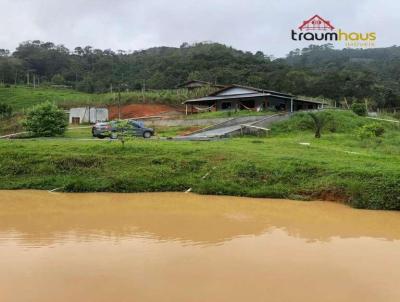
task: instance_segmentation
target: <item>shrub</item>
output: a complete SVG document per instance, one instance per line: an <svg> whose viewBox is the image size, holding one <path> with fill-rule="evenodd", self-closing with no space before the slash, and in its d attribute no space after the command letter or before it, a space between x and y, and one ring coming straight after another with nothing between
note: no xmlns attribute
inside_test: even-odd
<svg viewBox="0 0 400 302"><path fill-rule="evenodd" d="M365 104L359 103L353 103L351 107L352 111L355 113L360 116L366 116L367 114L367 110L365 106Z"/></svg>
<svg viewBox="0 0 400 302"><path fill-rule="evenodd" d="M65 80L63 76L59 74L57 74L53 76L51 80L52 83L57 85L61 85L65 84Z"/></svg>
<svg viewBox="0 0 400 302"><path fill-rule="evenodd" d="M384 127L381 125L377 123L371 123L358 128L358 136L362 139L374 137L379 137L383 135L385 131Z"/></svg>
<svg viewBox="0 0 400 302"><path fill-rule="evenodd" d="M0 103L0 118L7 118L11 117L12 113L12 107L10 105L2 103Z"/></svg>
<svg viewBox="0 0 400 302"><path fill-rule="evenodd" d="M315 130L315 138L319 138L321 137L321 133L323 129L328 123L328 122L332 120L332 116L328 113L324 112L318 114L316 113L310 112L309 115L312 118L314 130Z"/></svg>
<svg viewBox="0 0 400 302"><path fill-rule="evenodd" d="M367 121L366 119L357 115L353 111L337 110L326 110L326 111L315 113L318 115L328 115L329 117L326 121L325 129L331 132L342 133L352 133L357 128L365 124ZM290 119L280 122L274 123L271 125L272 133L285 133L297 131L314 130L314 123L311 117L307 113L301 112L295 112Z"/></svg>
<svg viewBox="0 0 400 302"><path fill-rule="evenodd" d="M34 106L28 113L24 125L27 131L32 132L36 136L44 136L48 137L58 135L62 135L65 131L67 127L68 123L68 119L64 111L52 103L48 102Z"/></svg>
<svg viewBox="0 0 400 302"><path fill-rule="evenodd" d="M400 121L400 111L397 111L393 113L393 117L396 119L399 119Z"/></svg>

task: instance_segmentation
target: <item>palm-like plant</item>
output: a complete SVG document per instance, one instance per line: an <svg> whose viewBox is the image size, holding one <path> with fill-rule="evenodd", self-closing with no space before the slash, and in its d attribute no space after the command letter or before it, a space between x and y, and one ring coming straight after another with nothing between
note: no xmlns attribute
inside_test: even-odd
<svg viewBox="0 0 400 302"><path fill-rule="evenodd" d="M319 138L321 137L321 133L323 129L330 119L330 116L327 114L317 114L313 112L309 112L309 116L312 118L315 132L315 138Z"/></svg>

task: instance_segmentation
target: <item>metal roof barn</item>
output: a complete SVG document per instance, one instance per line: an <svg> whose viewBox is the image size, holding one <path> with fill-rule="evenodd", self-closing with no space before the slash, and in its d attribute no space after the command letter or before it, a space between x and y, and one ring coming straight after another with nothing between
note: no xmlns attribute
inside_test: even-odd
<svg viewBox="0 0 400 302"><path fill-rule="evenodd" d="M319 101L302 99L290 94L257 88L238 85L230 85L211 94L205 97L195 99L191 99L184 102L186 106L186 113L191 112L195 109L198 111L240 110L244 109L249 110L262 111L267 109L271 109L279 111L286 111L291 112L301 110L322 108L324 103Z"/></svg>

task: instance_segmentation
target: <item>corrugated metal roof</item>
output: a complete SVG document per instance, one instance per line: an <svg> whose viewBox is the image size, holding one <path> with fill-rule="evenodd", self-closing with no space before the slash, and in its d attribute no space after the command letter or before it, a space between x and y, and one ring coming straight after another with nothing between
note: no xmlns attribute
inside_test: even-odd
<svg viewBox="0 0 400 302"><path fill-rule="evenodd" d="M251 98L267 96L271 96L271 94L267 93L250 93L248 94L233 95L215 96L211 96L188 100L182 103L200 102L211 101L228 99L232 99Z"/></svg>
<svg viewBox="0 0 400 302"><path fill-rule="evenodd" d="M319 104L327 104L324 102L313 100L309 100L301 99L293 97L290 97L268 93L250 93L248 94L233 95L215 96L209 96L196 99L191 99L183 102L183 104L201 102L213 101L222 100L250 98L253 98L269 96L279 98L285 99L289 100L292 99L295 101L310 103Z"/></svg>
<svg viewBox="0 0 400 302"><path fill-rule="evenodd" d="M219 94L220 93L233 88L240 88L252 90L256 92L263 93L270 93L276 95L292 97L293 95L286 93L279 92L275 91L258 88L249 86L234 84L230 85L229 85L219 90L218 90L208 96L215 96Z"/></svg>

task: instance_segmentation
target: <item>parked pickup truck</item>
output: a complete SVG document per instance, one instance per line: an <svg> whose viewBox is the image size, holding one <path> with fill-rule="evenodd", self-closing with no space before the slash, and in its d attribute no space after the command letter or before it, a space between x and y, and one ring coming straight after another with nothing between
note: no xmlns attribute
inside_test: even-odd
<svg viewBox="0 0 400 302"><path fill-rule="evenodd" d="M108 137L113 138L117 130L115 120L110 122L100 122L95 124L92 128L92 133L93 137L103 138ZM132 120L129 120L127 129L124 130L133 136L148 138L154 135L154 129L145 127L143 122L136 121Z"/></svg>

